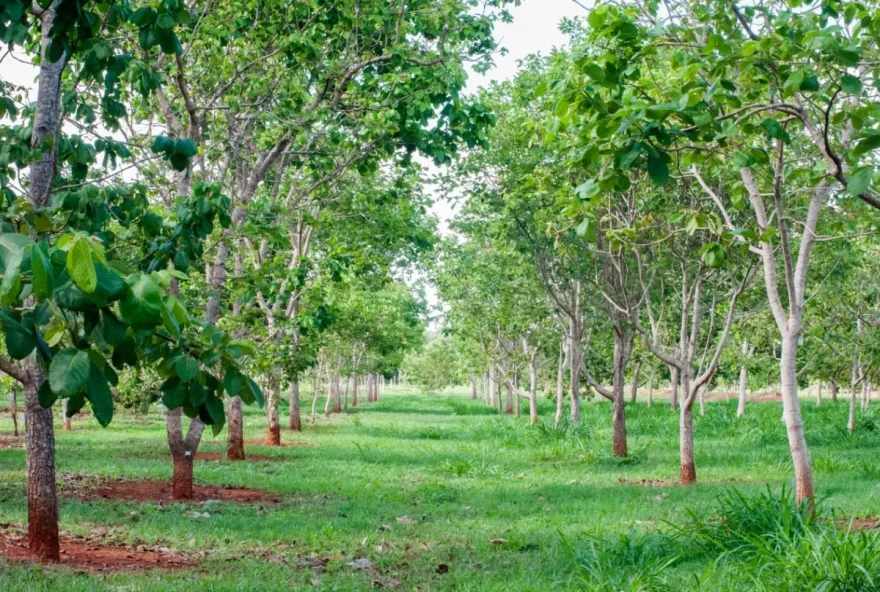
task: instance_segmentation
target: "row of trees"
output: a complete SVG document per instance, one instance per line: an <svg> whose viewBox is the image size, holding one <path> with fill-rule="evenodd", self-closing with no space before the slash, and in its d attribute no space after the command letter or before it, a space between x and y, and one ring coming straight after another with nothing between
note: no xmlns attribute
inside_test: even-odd
<svg viewBox="0 0 880 592"><path fill-rule="evenodd" d="M387 376L420 333L420 300L393 280L402 265L416 263L433 244L433 229L410 157L416 151L442 164L461 147L482 144L491 118L482 102L461 98L466 65L487 68L493 50L492 23L507 16L504 0L490 0L476 13L468 1L283 1L146 0L142 2L78 0L8 0L0 5L1 66L18 59L34 63L38 73L34 94L0 79L0 189L2 196L0 317L7 347L0 369L23 385L27 423L27 477L30 550L47 561L59 558L58 515L51 405L60 398L70 416L88 404L102 425L112 420L115 386L132 371L158 375L174 469L174 496L184 499L192 495L193 459L207 425L217 434L227 426L229 458L244 458L241 403L265 403L259 381L267 385L269 440L278 441L278 404L283 388L290 394L291 425L299 425L299 378L320 359L340 371Z"/></svg>
<svg viewBox="0 0 880 592"><path fill-rule="evenodd" d="M751 374L752 386L776 387L781 394L799 501L814 498L814 487L797 389L812 383L850 386L854 427L856 392L868 393L877 371L878 305L876 282L878 198L874 188L878 131L876 9L858 2L765 2L739 7L735 2L647 1L598 4L585 19L562 23L571 40L569 47L524 60L516 79L487 88L480 99L498 116L488 150L470 152L449 176L448 192L463 202L451 238L442 248L436 278L448 310L447 333L475 375L483 375L489 398L502 386L530 402L534 421L538 376L556 384L558 423L567 389L571 422L579 423L582 385L611 402L614 455L626 457L626 384L669 379L672 407L679 412L681 483L695 482L693 411L713 382L737 384L743 408Z"/></svg>

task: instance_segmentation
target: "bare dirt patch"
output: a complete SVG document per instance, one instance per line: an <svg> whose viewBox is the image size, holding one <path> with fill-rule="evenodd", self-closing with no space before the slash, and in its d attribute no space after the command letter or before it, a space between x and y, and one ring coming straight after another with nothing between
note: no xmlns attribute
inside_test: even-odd
<svg viewBox="0 0 880 592"><path fill-rule="evenodd" d="M269 444L266 439L249 439L244 441L244 445L263 446L276 448L297 447L310 447L316 445L311 443L298 441L283 441L278 445Z"/></svg>
<svg viewBox="0 0 880 592"><path fill-rule="evenodd" d="M16 437L12 435L0 435L0 449L22 449L25 445L25 440L23 436Z"/></svg>
<svg viewBox="0 0 880 592"><path fill-rule="evenodd" d="M87 476L66 474L62 476L65 496L85 501L104 500L175 503L180 501L172 499L172 487L170 482L143 480L100 480ZM195 484L193 490L194 496L192 501L203 502L211 500L235 503L280 503L281 497L264 491L246 488L223 487Z"/></svg>
<svg viewBox="0 0 880 592"><path fill-rule="evenodd" d="M250 454L246 454L244 462L252 461L253 462L283 462L291 459L279 456L270 456ZM219 452L197 452L195 456L195 461L207 461L211 462L218 461L225 461L226 459L224 454ZM241 461L229 461L232 462L243 462Z"/></svg>
<svg viewBox="0 0 880 592"><path fill-rule="evenodd" d="M106 545L97 540L71 535L63 535L61 543L61 565L80 571L95 573L146 570L152 569L175 570L192 566L194 563L182 554L166 548L141 545L133 546ZM10 530L2 530L0 534L0 557L13 561L24 562L32 562L36 560L28 553L26 534Z"/></svg>
<svg viewBox="0 0 880 592"><path fill-rule="evenodd" d="M627 485L647 487L667 487L679 485L679 482L674 480L665 480L643 479L631 479L619 478L618 481L620 484Z"/></svg>
<svg viewBox="0 0 880 592"><path fill-rule="evenodd" d="M839 529L847 528L851 532L863 530L875 530L880 528L880 517L862 517L864 518L842 519L838 519L836 522Z"/></svg>

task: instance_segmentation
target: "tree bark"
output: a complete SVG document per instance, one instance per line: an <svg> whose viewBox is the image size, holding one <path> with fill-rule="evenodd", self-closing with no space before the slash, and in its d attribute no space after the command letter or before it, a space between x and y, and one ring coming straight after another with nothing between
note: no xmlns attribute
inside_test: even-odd
<svg viewBox="0 0 880 592"><path fill-rule="evenodd" d="M839 391L839 387L836 381L831 380L829 386L831 394L831 400L832 404L837 402Z"/></svg>
<svg viewBox="0 0 880 592"><path fill-rule="evenodd" d="M301 415L300 408L300 400L299 385L298 381L293 381L290 386L289 399L289 427L291 431L302 431Z"/></svg>
<svg viewBox="0 0 880 592"><path fill-rule="evenodd" d="M614 457L627 457L628 453L625 408L625 373L632 343L624 333L624 330L618 327L615 331L614 348L614 357L613 398L612 403L613 453Z"/></svg>
<svg viewBox="0 0 880 592"><path fill-rule="evenodd" d="M204 424L196 418L191 421L186 438L183 437L182 428L182 412L181 408L166 411L166 428L173 464L172 487L172 497L176 500L193 500L193 467L194 457L201 439Z"/></svg>
<svg viewBox="0 0 880 592"><path fill-rule="evenodd" d="M242 406L242 402L240 398L236 396L227 398L227 460L232 461L244 460L246 458L244 448Z"/></svg>
<svg viewBox="0 0 880 592"><path fill-rule="evenodd" d="M569 352L570 380L571 399L570 406L572 423L577 426L580 422L580 370L579 366L581 333L578 321L574 318L570 318Z"/></svg>
<svg viewBox="0 0 880 592"><path fill-rule="evenodd" d="M536 424L538 421L537 396L538 386L538 369L535 361L533 359L529 366L529 376L530 380L529 397L529 410L530 424Z"/></svg>
<svg viewBox="0 0 880 592"><path fill-rule="evenodd" d="M692 404L688 403L683 403L680 407L680 483L683 485L688 485L696 482L696 475L694 449L693 418L692 409ZM686 388L684 383L681 385Z"/></svg>
<svg viewBox="0 0 880 592"><path fill-rule="evenodd" d="M633 375L633 379L631 387L630 402L634 404L637 400L638 390L642 361L638 360L635 367Z"/></svg>
<svg viewBox="0 0 880 592"><path fill-rule="evenodd" d="M521 415L521 404L518 387L519 387L519 372L517 371L514 375L513 380L513 384L516 389L516 393L514 393L514 409L515 415L518 419Z"/></svg>
<svg viewBox="0 0 880 592"><path fill-rule="evenodd" d="M797 386L796 360L798 349L797 334L783 337L780 363L781 375L781 384L784 416L795 473L796 487L796 498L799 502L805 500L812 500L814 496L813 480L809 454L800 413Z"/></svg>
<svg viewBox="0 0 880 592"><path fill-rule="evenodd" d="M653 408L654 381L656 368L656 365L652 363L651 367L651 371L649 381L649 387L647 403L648 408Z"/></svg>
<svg viewBox="0 0 880 592"><path fill-rule="evenodd" d="M470 374L471 388L471 398L476 401L478 397L477 388L477 383L475 374L471 372Z"/></svg>
<svg viewBox="0 0 880 592"><path fill-rule="evenodd" d="M823 383L824 382L820 381L819 382L817 386L816 401L816 406L818 407L822 405Z"/></svg>
<svg viewBox="0 0 880 592"><path fill-rule="evenodd" d="M567 351L564 334L560 341L560 350L558 362L557 377L556 406L556 411L554 423L555 428L559 426L562 420L564 411L563 403L565 387L564 383L566 364L566 355Z"/></svg>
<svg viewBox="0 0 880 592"><path fill-rule="evenodd" d="M338 414L342 412L341 401L341 393L340 376L337 372L334 376L333 403L333 413Z"/></svg>
<svg viewBox="0 0 880 592"><path fill-rule="evenodd" d="M358 390L359 386L358 375L359 374L355 373L352 376L352 407L357 407L358 401Z"/></svg>
<svg viewBox="0 0 880 592"><path fill-rule="evenodd" d="M55 470L55 447L52 410L42 408L37 395L39 387L45 379L38 365L34 362L28 362L27 379L24 383L26 447L27 497L28 505L28 540L30 553L43 561L60 561L60 547L58 527L59 514Z"/></svg>
<svg viewBox="0 0 880 592"><path fill-rule="evenodd" d="M744 416L747 398L748 373L748 369L745 363L743 363L740 368L739 380L738 399L737 417L740 418ZM748 341L743 341L742 348L743 355L747 355L749 350L748 349Z"/></svg>
<svg viewBox="0 0 880 592"><path fill-rule="evenodd" d="M13 388L9 395L10 411L14 429L14 437L19 437L18 416L17 393L17 389Z"/></svg>
<svg viewBox="0 0 880 592"><path fill-rule="evenodd" d="M267 444L270 446L281 446L281 433L279 412L280 394L277 384L273 384L269 390L267 404Z"/></svg>
<svg viewBox="0 0 880 592"><path fill-rule="evenodd" d="M65 397L62 401L62 426L64 431L70 431L72 428L71 419L68 415L68 409L69 399Z"/></svg>
<svg viewBox="0 0 880 592"><path fill-rule="evenodd" d="M507 384L506 389L506 397L505 414L513 414L514 411L513 406L513 394L511 386Z"/></svg>
<svg viewBox="0 0 880 592"><path fill-rule="evenodd" d="M678 406L679 378L679 371L675 368L671 368L670 387L671 397L670 402L670 406L673 411L677 410Z"/></svg>

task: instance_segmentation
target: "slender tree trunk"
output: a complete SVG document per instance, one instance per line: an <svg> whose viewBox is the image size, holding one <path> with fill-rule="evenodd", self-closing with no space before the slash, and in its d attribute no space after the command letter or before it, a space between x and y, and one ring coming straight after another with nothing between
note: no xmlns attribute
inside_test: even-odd
<svg viewBox="0 0 880 592"><path fill-rule="evenodd" d="M55 446L52 409L43 409L39 402L37 393L45 378L39 365L32 357L24 365L25 379L23 383L25 411L27 499L28 505L28 540L29 552L43 561L60 561L60 544L58 530L59 514L55 473ZM31 162L29 169L28 201L35 209L49 206L49 198L57 167L57 137L60 126L61 77L66 61L66 55L54 63L48 57L57 2L52 2L47 9L42 10L39 15L41 31L41 50L42 58L39 68L37 95L31 137L31 148L38 149L39 158Z"/></svg>
<svg viewBox="0 0 880 592"><path fill-rule="evenodd" d="M353 373L352 378L353 383L352 384L352 407L357 407L358 401L358 390L359 386L358 375L357 373Z"/></svg>
<svg viewBox="0 0 880 592"><path fill-rule="evenodd" d="M625 373L628 360L630 343L625 336L615 328L614 359L613 396L612 404L613 452L614 457L626 457L628 453L625 408Z"/></svg>
<svg viewBox="0 0 880 592"><path fill-rule="evenodd" d="M738 400L737 417L744 417L747 398L748 374L748 369L745 363L740 368L739 379ZM748 342L743 340L742 351L744 355L748 355Z"/></svg>
<svg viewBox="0 0 880 592"><path fill-rule="evenodd" d="M863 378L862 383L861 411L862 409L863 413L868 408L869 400L870 386L867 380Z"/></svg>
<svg viewBox="0 0 880 592"><path fill-rule="evenodd" d="M656 364L652 363L651 367L651 371L649 381L649 387L647 404L649 408L653 407L654 381L656 368Z"/></svg>
<svg viewBox="0 0 880 592"><path fill-rule="evenodd" d="M579 366L580 354L580 328L576 319L572 318L570 322L569 356L571 399L570 403L571 411L571 420L574 425L579 425L580 421L580 370Z"/></svg>
<svg viewBox="0 0 880 592"><path fill-rule="evenodd" d="M838 398L839 391L839 387L836 381L831 380L829 386L831 394L831 400L832 404L836 403Z"/></svg>
<svg viewBox="0 0 880 592"><path fill-rule="evenodd" d="M506 387L506 401L505 414L513 414L514 411L513 406L513 394L511 386L508 384Z"/></svg>
<svg viewBox="0 0 880 592"><path fill-rule="evenodd" d="M489 377L488 381L489 387L489 402L490 406L494 408L496 404L495 402L496 388L495 371L495 367L492 363L489 368Z"/></svg>
<svg viewBox="0 0 880 592"><path fill-rule="evenodd" d="M302 427L300 409L300 401L299 384L296 380L290 383L289 400L289 429L292 431L302 431Z"/></svg>
<svg viewBox="0 0 880 592"><path fill-rule="evenodd" d="M269 390L269 399L267 407L267 424L268 428L267 433L267 444L270 446L281 446L281 433L279 412L280 396L279 386L276 381Z"/></svg>
<svg viewBox="0 0 880 592"><path fill-rule="evenodd" d="M564 334L560 342L560 350L558 362L556 400L556 412L553 426L558 427L562 421L564 410L563 401L564 397L565 385L564 386L566 363L566 354L567 350L565 342L566 341Z"/></svg>
<svg viewBox="0 0 880 592"><path fill-rule="evenodd" d="M851 388L848 417L847 430L851 433L855 432L856 409L857 394L858 384L854 381Z"/></svg>
<svg viewBox="0 0 880 592"><path fill-rule="evenodd" d="M340 396L341 396L341 383L340 385L341 377L337 372L334 377L333 402L333 413L337 414L342 412Z"/></svg>
<svg viewBox="0 0 880 592"><path fill-rule="evenodd" d="M529 397L529 410L530 424L536 424L538 421L537 396L538 388L538 369L535 361L533 359L529 366L529 376L530 380Z"/></svg>
<svg viewBox="0 0 880 592"><path fill-rule="evenodd" d="M798 501L810 500L814 499L814 491L812 473L809 453L804 433L799 406L796 367L796 360L798 349L797 334L783 336L780 360L783 411L795 473L796 485L796 497Z"/></svg>
<svg viewBox="0 0 880 592"><path fill-rule="evenodd" d="M53 414L51 409L43 409L38 400L38 390L44 379L42 372L35 362L28 361L27 380L23 383L25 405L27 494L28 508L28 540L30 553L44 561L60 561L60 548L58 526L59 513L57 497L55 470L55 447L53 425Z"/></svg>
<svg viewBox="0 0 880 592"><path fill-rule="evenodd" d="M675 368L671 368L670 388L671 394L670 407L674 412L678 407L679 378L679 371Z"/></svg>
<svg viewBox="0 0 880 592"><path fill-rule="evenodd" d="M633 375L633 381L631 386L630 401L631 403L635 403L637 400L639 382L642 362L641 360L637 360Z"/></svg>
<svg viewBox="0 0 880 592"><path fill-rule="evenodd" d="M516 388L516 392L514 394L514 409L515 415L518 419L521 415L521 402L519 394L519 372L517 371L514 375L513 380L513 384Z"/></svg>
<svg viewBox="0 0 880 592"><path fill-rule="evenodd" d="M318 396L319 396L321 386L320 383L320 363L315 368L313 376L313 392L311 408L311 413L312 421L314 422L316 416Z"/></svg>
<svg viewBox="0 0 880 592"><path fill-rule="evenodd" d="M183 437L182 428L182 412L181 408L166 411L166 428L173 464L172 487L172 497L176 500L193 500L193 467L194 457L198 447L204 427L203 423L196 418L191 421L186 438Z"/></svg>
<svg viewBox="0 0 880 592"><path fill-rule="evenodd" d="M11 416L13 424L14 432L14 437L19 437L18 417L17 394L17 389L13 388L9 395L10 411Z"/></svg>
<svg viewBox="0 0 880 592"><path fill-rule="evenodd" d="M236 396L227 398L227 460L232 461L244 460L246 458L244 449L243 426L242 403L241 399Z"/></svg>
<svg viewBox="0 0 880 592"><path fill-rule="evenodd" d="M483 396L485 405L489 406L490 402L489 399L490 395L489 390L489 380L490 382L489 373L488 369L484 372L483 381Z"/></svg>
<svg viewBox="0 0 880 592"><path fill-rule="evenodd" d="M705 416L705 394L708 387L706 384L698 389L698 397L700 413L701 416Z"/></svg>
<svg viewBox="0 0 880 592"><path fill-rule="evenodd" d="M696 482L692 404L689 400L690 380L686 373L680 373L683 400L680 406L680 483L685 486Z"/></svg>
<svg viewBox="0 0 880 592"><path fill-rule="evenodd" d="M62 426L64 431L70 431L72 428L72 419L68 415L68 409L69 399L65 397L62 401Z"/></svg>
<svg viewBox="0 0 880 592"><path fill-rule="evenodd" d="M471 398L476 401L478 397L477 388L477 382L475 374L471 372L470 374L471 386Z"/></svg>
<svg viewBox="0 0 880 592"><path fill-rule="evenodd" d="M816 406L818 407L822 405L823 386L823 382L819 381L817 386L816 399Z"/></svg>

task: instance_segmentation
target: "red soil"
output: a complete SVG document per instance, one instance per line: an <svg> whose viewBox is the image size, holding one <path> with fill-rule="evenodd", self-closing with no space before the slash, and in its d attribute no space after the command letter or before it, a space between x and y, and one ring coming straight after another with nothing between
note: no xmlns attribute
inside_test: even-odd
<svg viewBox="0 0 880 592"><path fill-rule="evenodd" d="M288 442L283 441L278 445L269 444L266 439L249 439L244 441L244 444L257 446L278 447L305 447L313 446L315 445L307 442L288 441ZM252 455L246 455L249 457Z"/></svg>
<svg viewBox="0 0 880 592"><path fill-rule="evenodd" d="M60 564L77 570L95 573L144 570L153 569L176 570L194 565L184 555L165 548L147 548L141 545L134 547L103 545L99 542L76 536L63 536L61 544L61 559ZM36 561L28 552L26 535L8 531L0 531L0 557L13 561Z"/></svg>
<svg viewBox="0 0 880 592"><path fill-rule="evenodd" d="M69 495L85 501L100 499L169 503L173 502L171 483L144 480L136 481L115 480L100 482L94 485L89 485L75 488ZM194 497L192 501L201 502L211 500L240 503L280 503L281 498L263 491L245 488L237 488L202 485L195 485L193 489Z"/></svg>
<svg viewBox="0 0 880 592"><path fill-rule="evenodd" d="M218 452L197 452L195 456L195 461L222 461L226 460L225 455ZM291 459L278 456L270 456L247 454L245 461L264 462L283 462Z"/></svg>

